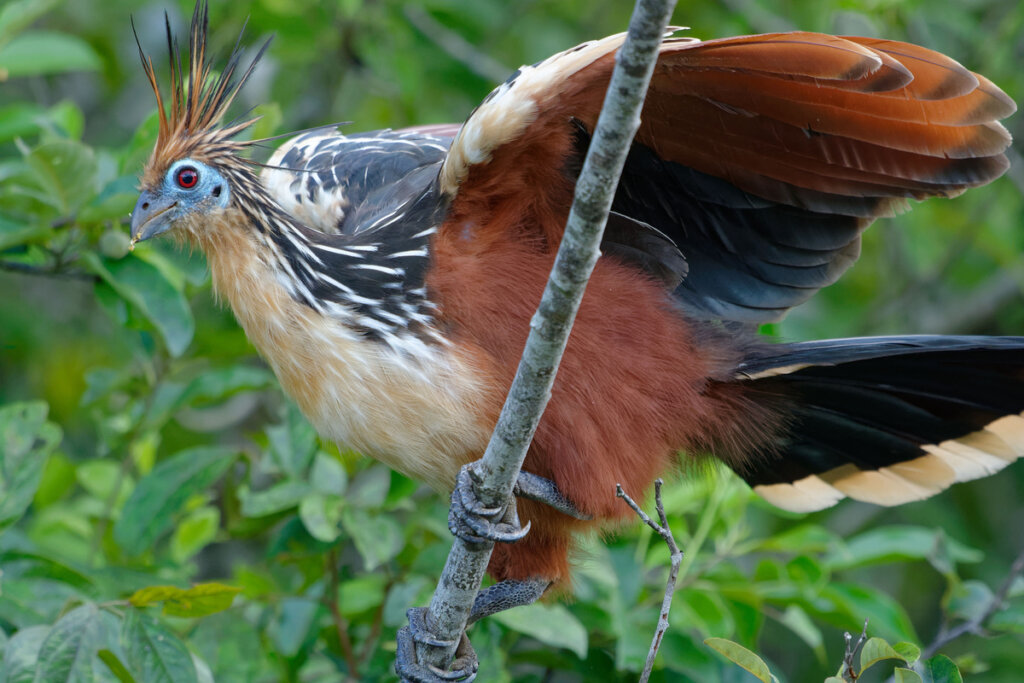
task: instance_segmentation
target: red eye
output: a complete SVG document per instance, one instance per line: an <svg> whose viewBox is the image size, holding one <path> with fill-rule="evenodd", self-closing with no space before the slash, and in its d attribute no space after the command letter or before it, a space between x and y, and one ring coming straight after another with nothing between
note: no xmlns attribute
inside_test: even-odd
<svg viewBox="0 0 1024 683"><path fill-rule="evenodd" d="M192 167L186 166L178 170L176 176L176 181L179 186L185 189L192 189L197 185L199 178L198 172Z"/></svg>

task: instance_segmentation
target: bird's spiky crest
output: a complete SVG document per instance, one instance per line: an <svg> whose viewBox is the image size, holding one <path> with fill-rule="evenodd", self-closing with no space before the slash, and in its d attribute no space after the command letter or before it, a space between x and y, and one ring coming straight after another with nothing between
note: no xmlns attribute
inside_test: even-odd
<svg viewBox="0 0 1024 683"><path fill-rule="evenodd" d="M255 123L259 117L245 118L221 126L220 122L269 45L268 38L241 76L236 78L241 60L240 35L223 71L215 77L206 54L209 20L208 3L200 0L195 7L190 26L188 72L186 83L177 41L171 31L169 17L165 14L166 31L170 63L170 107L165 106L151 58L145 54L136 34L136 40L145 72L156 97L159 120L158 136L153 153L145 169L142 180L144 185L158 182L167 166L185 156L203 157L212 154L237 153L254 141L233 141L234 137Z"/></svg>

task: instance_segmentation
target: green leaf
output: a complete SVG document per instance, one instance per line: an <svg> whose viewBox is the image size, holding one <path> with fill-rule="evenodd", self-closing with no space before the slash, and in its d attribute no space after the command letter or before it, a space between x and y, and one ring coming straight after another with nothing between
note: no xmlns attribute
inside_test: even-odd
<svg viewBox="0 0 1024 683"><path fill-rule="evenodd" d="M72 139L80 139L84 128L84 116L80 108L71 99L64 99L48 109L46 113L48 122L58 127L63 134Z"/></svg>
<svg viewBox="0 0 1024 683"><path fill-rule="evenodd" d="M875 637L871 637L864 645L860 654L860 674L879 661L890 659L899 659L905 661L904 657L891 646L888 642L881 638Z"/></svg>
<svg viewBox="0 0 1024 683"><path fill-rule="evenodd" d="M0 215L0 250L4 250L14 246L31 243L48 237L54 230L47 224L31 224L14 222Z"/></svg>
<svg viewBox="0 0 1024 683"><path fill-rule="evenodd" d="M0 668L0 679L5 683L33 683L41 647L51 630L50 626L37 625L21 629L8 641L3 649L3 659Z"/></svg>
<svg viewBox="0 0 1024 683"><path fill-rule="evenodd" d="M121 483L114 501L128 495L134 483L128 475L120 476L121 465L113 460L98 459L81 463L75 470L75 478L87 492L96 498L105 501L115 493L114 486Z"/></svg>
<svg viewBox="0 0 1024 683"><path fill-rule="evenodd" d="M384 594L388 577L378 573L359 576L342 582L338 590L338 600L341 613L348 618L352 618L376 608L384 601Z"/></svg>
<svg viewBox="0 0 1024 683"><path fill-rule="evenodd" d="M673 603L670 618L674 623L686 623L694 628L704 636L709 636L716 633L731 633L735 626L731 613L723 602L721 595L714 591L687 589L678 594L678 599ZM677 616L677 610L681 616Z"/></svg>
<svg viewBox="0 0 1024 683"><path fill-rule="evenodd" d="M136 609L129 609L123 622L122 637L129 666L136 672L141 680L147 683L197 683L197 674L191 656L186 647L178 637L156 619Z"/></svg>
<svg viewBox="0 0 1024 683"><path fill-rule="evenodd" d="M317 450L318 444L317 434L295 404L289 401L285 404L284 421L280 424L270 427L266 431L269 442L271 456L280 469L294 479L303 479L307 469Z"/></svg>
<svg viewBox="0 0 1024 683"><path fill-rule="evenodd" d="M920 647L913 643L902 641L892 645L893 650L895 650L901 658L909 664L916 662L920 658L921 652Z"/></svg>
<svg viewBox="0 0 1024 683"><path fill-rule="evenodd" d="M838 537L835 533L817 525L803 524L765 539L758 545L759 549L771 551L803 554L823 552L836 544Z"/></svg>
<svg viewBox="0 0 1024 683"><path fill-rule="evenodd" d="M82 205L96 194L97 163L93 149L79 142L68 140L60 140L41 145L30 152L25 158L25 162L32 171L32 175L40 190L40 198L55 209L62 216L72 216Z"/></svg>
<svg viewBox="0 0 1024 683"><path fill-rule="evenodd" d="M0 407L0 532L19 519L32 501L41 480L48 456L61 440L61 430L55 425L46 421L48 406L42 402L16 403Z"/></svg>
<svg viewBox="0 0 1024 683"><path fill-rule="evenodd" d="M0 8L0 45L7 43L10 39L33 23L37 19L59 4L61 0L12 0Z"/></svg>
<svg viewBox="0 0 1024 683"><path fill-rule="evenodd" d="M261 680L271 681L279 677L267 673L265 668L271 647L269 642L261 638L262 624L259 630L234 611L230 611L207 617L198 622L196 629L190 633L189 645L209 666L212 679L219 683L248 683ZM331 677L326 675L321 678Z"/></svg>
<svg viewBox="0 0 1024 683"><path fill-rule="evenodd" d="M50 581L59 582L72 587L83 594L91 596L97 588L93 578L64 563L41 554L14 550L0 552L0 567L8 566L12 563L19 563L18 577L22 578L27 577L39 577Z"/></svg>
<svg viewBox="0 0 1024 683"><path fill-rule="evenodd" d="M993 597L992 589L982 581L970 580L959 584L951 591L947 608L952 615L967 620L975 619L981 617L992 603Z"/></svg>
<svg viewBox="0 0 1024 683"><path fill-rule="evenodd" d="M176 527L171 540L171 554L176 562L181 563L194 555L212 541L216 536L219 528L220 518L220 510L211 506L204 506L190 512Z"/></svg>
<svg viewBox="0 0 1024 683"><path fill-rule="evenodd" d="M53 627L40 648L35 681L39 683L82 683L94 681L93 660L98 649L99 633L101 627L98 609L95 604L87 603L64 615Z"/></svg>
<svg viewBox="0 0 1024 683"><path fill-rule="evenodd" d="M134 607L143 607L163 602L163 613L170 616L185 617L201 617L228 609L232 604L235 597L242 589L218 583L202 583L186 589L168 585L146 587L137 591L128 600Z"/></svg>
<svg viewBox="0 0 1024 683"><path fill-rule="evenodd" d="M491 618L511 629L529 636L549 646L568 649L581 659L586 657L588 646L588 638L586 628L564 605L556 604L533 603L527 606L501 612Z"/></svg>
<svg viewBox="0 0 1024 683"><path fill-rule="evenodd" d="M137 590L129 598L129 602L136 607L143 607L173 599L182 594L186 590L176 586L166 585L161 585L157 586L150 586Z"/></svg>
<svg viewBox="0 0 1024 683"><path fill-rule="evenodd" d="M260 517L275 514L298 506L301 501L312 492L311 486L303 481L287 480L276 484L267 490L256 492L245 490L240 490L241 510L243 515L247 517Z"/></svg>
<svg viewBox="0 0 1024 683"><path fill-rule="evenodd" d="M60 500L74 487L76 480L76 467L60 450L52 453L46 460L41 479L33 500L34 505L43 508Z"/></svg>
<svg viewBox="0 0 1024 683"><path fill-rule="evenodd" d="M40 127L39 119L43 114L43 109L37 105L23 102L17 102L0 108L0 141L6 141L30 135L38 131Z"/></svg>
<svg viewBox="0 0 1024 683"><path fill-rule="evenodd" d="M959 670L952 660L946 656L940 654L922 662L920 666L921 677L924 683L963 683Z"/></svg>
<svg viewBox="0 0 1024 683"><path fill-rule="evenodd" d="M274 379L272 373L263 368L238 364L205 371L190 382L182 397L183 404L191 405L221 401L239 392L261 389L273 385Z"/></svg>
<svg viewBox="0 0 1024 683"><path fill-rule="evenodd" d="M310 481L315 491L323 494L339 496L344 494L347 484L347 474L341 463L335 458L322 451L315 456L310 476Z"/></svg>
<svg viewBox="0 0 1024 683"><path fill-rule="evenodd" d="M280 601L277 614L268 626L267 633L277 652L286 657L292 657L297 654L305 641L318 611L320 605L316 601L306 598L286 598Z"/></svg>
<svg viewBox="0 0 1024 683"><path fill-rule="evenodd" d="M364 562L366 571L371 571L395 557L404 545L404 539L400 525L391 515L383 514L375 515L363 510L346 507L341 513L341 522L346 532L352 539Z"/></svg>
<svg viewBox="0 0 1024 683"><path fill-rule="evenodd" d="M121 298L130 303L153 324L165 342L170 353L176 357L181 355L192 341L195 325L191 310L183 294L178 290L152 265L138 258L128 258L115 261L103 261L93 252L84 252L81 261L116 292Z"/></svg>
<svg viewBox="0 0 1024 683"><path fill-rule="evenodd" d="M826 558L826 565L833 570L843 569L908 560L928 559L939 551L943 542L951 560L962 563L975 563L983 560L983 553L944 536L943 532L931 528L893 525L870 530L848 540Z"/></svg>
<svg viewBox="0 0 1024 683"><path fill-rule="evenodd" d="M340 497L327 496L317 493L312 493L302 499L299 505L299 516L308 532L316 539L325 543L331 543L339 537L341 532L339 526L343 502Z"/></svg>
<svg viewBox="0 0 1024 683"><path fill-rule="evenodd" d="M0 71L10 78L77 71L88 71L97 70L102 66L102 61L90 45L78 37L50 31L28 31L12 39L0 49Z"/></svg>
<svg viewBox="0 0 1024 683"><path fill-rule="evenodd" d="M371 508L380 507L386 498L391 482L389 470L384 465L374 465L355 476L349 486L345 499L349 504L358 507Z"/></svg>
<svg viewBox="0 0 1024 683"><path fill-rule="evenodd" d="M900 667L896 667L894 670L893 676L895 683L923 683L920 675L910 669Z"/></svg>
<svg viewBox="0 0 1024 683"><path fill-rule="evenodd" d="M809 646L815 654L819 662L824 663L826 655L821 631L803 609L796 605L789 605L778 620L787 627Z"/></svg>
<svg viewBox="0 0 1024 683"><path fill-rule="evenodd" d="M165 601L163 612L169 616L186 617L201 617L223 611L231 607L235 597L242 590L236 587L218 583L201 583L186 590L180 595L171 600Z"/></svg>
<svg viewBox="0 0 1024 683"><path fill-rule="evenodd" d="M97 654L100 659L117 678L122 683L136 683L135 679L118 657L111 651L107 649L100 649Z"/></svg>
<svg viewBox="0 0 1024 683"><path fill-rule="evenodd" d="M993 630L1003 631L1024 634L1024 604L1015 604L1007 607L997 612L990 618L986 624L987 627Z"/></svg>
<svg viewBox="0 0 1024 683"><path fill-rule="evenodd" d="M422 595L429 597L427 590L434 585L424 576L415 574L407 577L402 581L393 585L388 592L383 609L383 622L386 626L395 627L402 627L407 622L406 611L412 606L424 603L417 599Z"/></svg>
<svg viewBox="0 0 1024 683"><path fill-rule="evenodd" d="M183 509L188 499L210 486L224 473L234 460L237 454L234 450L216 447L196 447L181 452L155 466L152 471L140 480L125 504L114 528L114 539L128 555L137 555L150 548L161 535L174 524L176 515Z"/></svg>
<svg viewBox="0 0 1024 683"><path fill-rule="evenodd" d="M765 683L772 683L772 676L767 665L758 655L735 642L722 638L709 638L704 640L705 645L719 653L729 660L746 670Z"/></svg>
<svg viewBox="0 0 1024 683"><path fill-rule="evenodd" d="M880 590L857 584L832 581L821 592L822 597L832 600L840 612L854 625L868 618L874 629L882 633L883 637L892 640L917 640L912 624L904 608L889 596Z"/></svg>

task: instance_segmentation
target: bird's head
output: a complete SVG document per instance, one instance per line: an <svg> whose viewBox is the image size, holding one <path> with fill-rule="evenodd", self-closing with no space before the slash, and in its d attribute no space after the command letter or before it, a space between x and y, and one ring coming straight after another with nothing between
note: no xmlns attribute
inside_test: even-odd
<svg viewBox="0 0 1024 683"><path fill-rule="evenodd" d="M143 241L172 229L186 227L186 222L192 218L198 218L229 205L231 198L230 181L214 166L186 156L170 164L156 183L144 184L133 212L131 226L132 242Z"/></svg>
<svg viewBox="0 0 1024 683"><path fill-rule="evenodd" d="M184 75L177 46L167 21L167 38L170 55L170 107L165 108L151 60L139 49L145 71L156 96L159 120L158 139L141 177L140 195L132 213L131 226L132 244L168 232L194 237L200 235L212 214L230 208L240 185L254 179L250 162L241 153L255 141L239 141L234 138L254 123L256 118L221 126L222 118L270 42L266 42L239 78L240 50L236 47L220 75L214 78L205 50L208 22L208 9L205 2L197 2L190 28L188 73Z"/></svg>

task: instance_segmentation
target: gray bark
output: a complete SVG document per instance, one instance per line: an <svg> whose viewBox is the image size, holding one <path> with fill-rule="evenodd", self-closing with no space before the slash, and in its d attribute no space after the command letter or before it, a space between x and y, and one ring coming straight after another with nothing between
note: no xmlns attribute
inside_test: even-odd
<svg viewBox="0 0 1024 683"><path fill-rule="evenodd" d="M499 507L510 502L513 486L543 411L549 399L555 375L590 274L600 254L599 245L625 159L640 122L640 112L656 59L675 0L637 0L626 40L616 57L616 64L585 163L577 183L571 212L550 278L537 311L532 320L530 333L513 384L483 458L477 462L477 471L481 476L475 491L484 505ZM456 537L425 620L437 638L457 642L464 629L487 566L493 543L476 550ZM417 647L419 662L446 669L454 654L454 648L422 646Z"/></svg>

